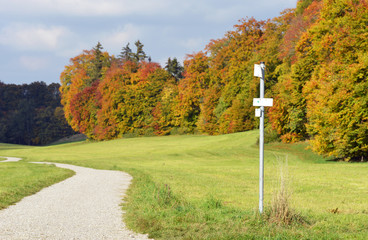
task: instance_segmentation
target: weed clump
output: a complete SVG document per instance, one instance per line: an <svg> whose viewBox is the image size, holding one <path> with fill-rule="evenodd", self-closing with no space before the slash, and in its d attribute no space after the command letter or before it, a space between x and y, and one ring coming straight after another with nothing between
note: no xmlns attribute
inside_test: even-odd
<svg viewBox="0 0 368 240"><path fill-rule="evenodd" d="M296 211L291 208L290 204L291 196L291 192L288 186L287 175L287 156L285 162L286 163L280 165L280 171L279 182L278 186L277 191L274 192L272 201L270 209L266 213L266 219L271 223L279 225L291 225L294 223L307 223L300 214L296 213Z"/></svg>
<svg viewBox="0 0 368 240"><path fill-rule="evenodd" d="M268 220L274 223L290 225L293 221L294 215L293 211L290 206L290 201L291 195L287 188L287 187L284 179L282 175L280 178L281 179L280 186L279 190L275 193L274 194L272 201L271 207L268 216Z"/></svg>

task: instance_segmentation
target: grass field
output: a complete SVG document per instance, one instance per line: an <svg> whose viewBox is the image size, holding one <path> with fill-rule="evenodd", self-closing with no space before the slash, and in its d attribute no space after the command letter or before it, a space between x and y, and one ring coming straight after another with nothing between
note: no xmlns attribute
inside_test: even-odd
<svg viewBox="0 0 368 240"><path fill-rule="evenodd" d="M123 139L103 142L83 142L44 147L31 147L8 145L0 145L0 155L22 157L28 161L50 161L66 163L102 169L113 169L127 171L134 177L133 185L129 191L125 208L127 212L126 219L127 225L137 231L149 233L155 239L287 239L368 239L368 163L349 163L328 161L304 149L306 144L287 145L279 143L267 145L265 155L265 204L267 213L274 193L278 188L280 169L287 180L291 195L291 205L303 221L285 225L270 222L256 215L258 204L258 149L255 145L258 131L217 136L177 136Z"/></svg>
<svg viewBox="0 0 368 240"><path fill-rule="evenodd" d="M43 188L51 185L55 183L63 180L73 175L75 172L65 169L57 168L54 166L46 165L34 164L23 162L5 162L0 164L0 209L6 208L8 206L17 202L26 196L33 194L37 192ZM0 159L1 161L6 159Z"/></svg>

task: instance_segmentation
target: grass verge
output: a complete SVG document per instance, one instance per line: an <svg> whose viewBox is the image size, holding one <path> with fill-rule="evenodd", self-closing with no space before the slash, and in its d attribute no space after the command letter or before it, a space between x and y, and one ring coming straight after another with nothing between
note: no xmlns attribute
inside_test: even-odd
<svg viewBox="0 0 368 240"><path fill-rule="evenodd" d="M266 236L274 238L287 239L310 239L310 237L319 236L308 230L309 226L300 224L300 221L296 222L291 222L288 226L270 223L268 219L264 217L260 217L253 209L241 209L228 206L222 201L211 195L205 198L200 202L192 202L171 192L171 188L167 184L161 185L156 184L145 174L132 170L131 172L135 176L132 187L130 188L125 209L127 212L125 217L128 228L129 227L143 233L149 233L150 238L159 239L262 239ZM305 228L303 231L295 231L295 229Z"/></svg>
<svg viewBox="0 0 368 240"><path fill-rule="evenodd" d="M67 169L56 168L55 166L35 164L28 163L22 162L5 162L0 164L0 209L3 209L21 200L23 197L34 194L43 188L51 185L55 183L63 180L73 175L75 173Z"/></svg>

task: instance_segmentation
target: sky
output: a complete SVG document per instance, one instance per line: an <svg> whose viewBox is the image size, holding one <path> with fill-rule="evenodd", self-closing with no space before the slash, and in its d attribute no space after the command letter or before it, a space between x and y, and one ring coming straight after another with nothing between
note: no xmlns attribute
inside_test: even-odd
<svg viewBox="0 0 368 240"><path fill-rule="evenodd" d="M274 1L266 0L193 0L0 0L0 82L20 84L41 81L48 83L59 82L60 74L69 63L69 59L78 55L84 50L90 50L100 41L105 51L115 56L119 55L123 47L130 43L130 47L135 50L134 42L138 40L144 44L144 51L154 61L164 65L169 57L176 58L182 62L186 55L203 50L210 40L221 38L229 31L233 30L233 26L242 18L253 17L259 20L264 20L278 16L284 9L296 7L297 0L278 0Z"/></svg>

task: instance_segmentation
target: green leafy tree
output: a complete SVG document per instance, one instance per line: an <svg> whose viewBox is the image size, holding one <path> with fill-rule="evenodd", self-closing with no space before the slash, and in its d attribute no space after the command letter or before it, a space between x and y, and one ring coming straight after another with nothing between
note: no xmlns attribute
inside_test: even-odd
<svg viewBox="0 0 368 240"><path fill-rule="evenodd" d="M47 85L43 82L36 82L29 84L18 85L12 84L4 84L0 82L0 142L31 145L45 145L64 137L74 134L74 132L68 125L65 119L60 103L59 84L55 84ZM55 118L54 113L57 108L62 117Z"/></svg>

